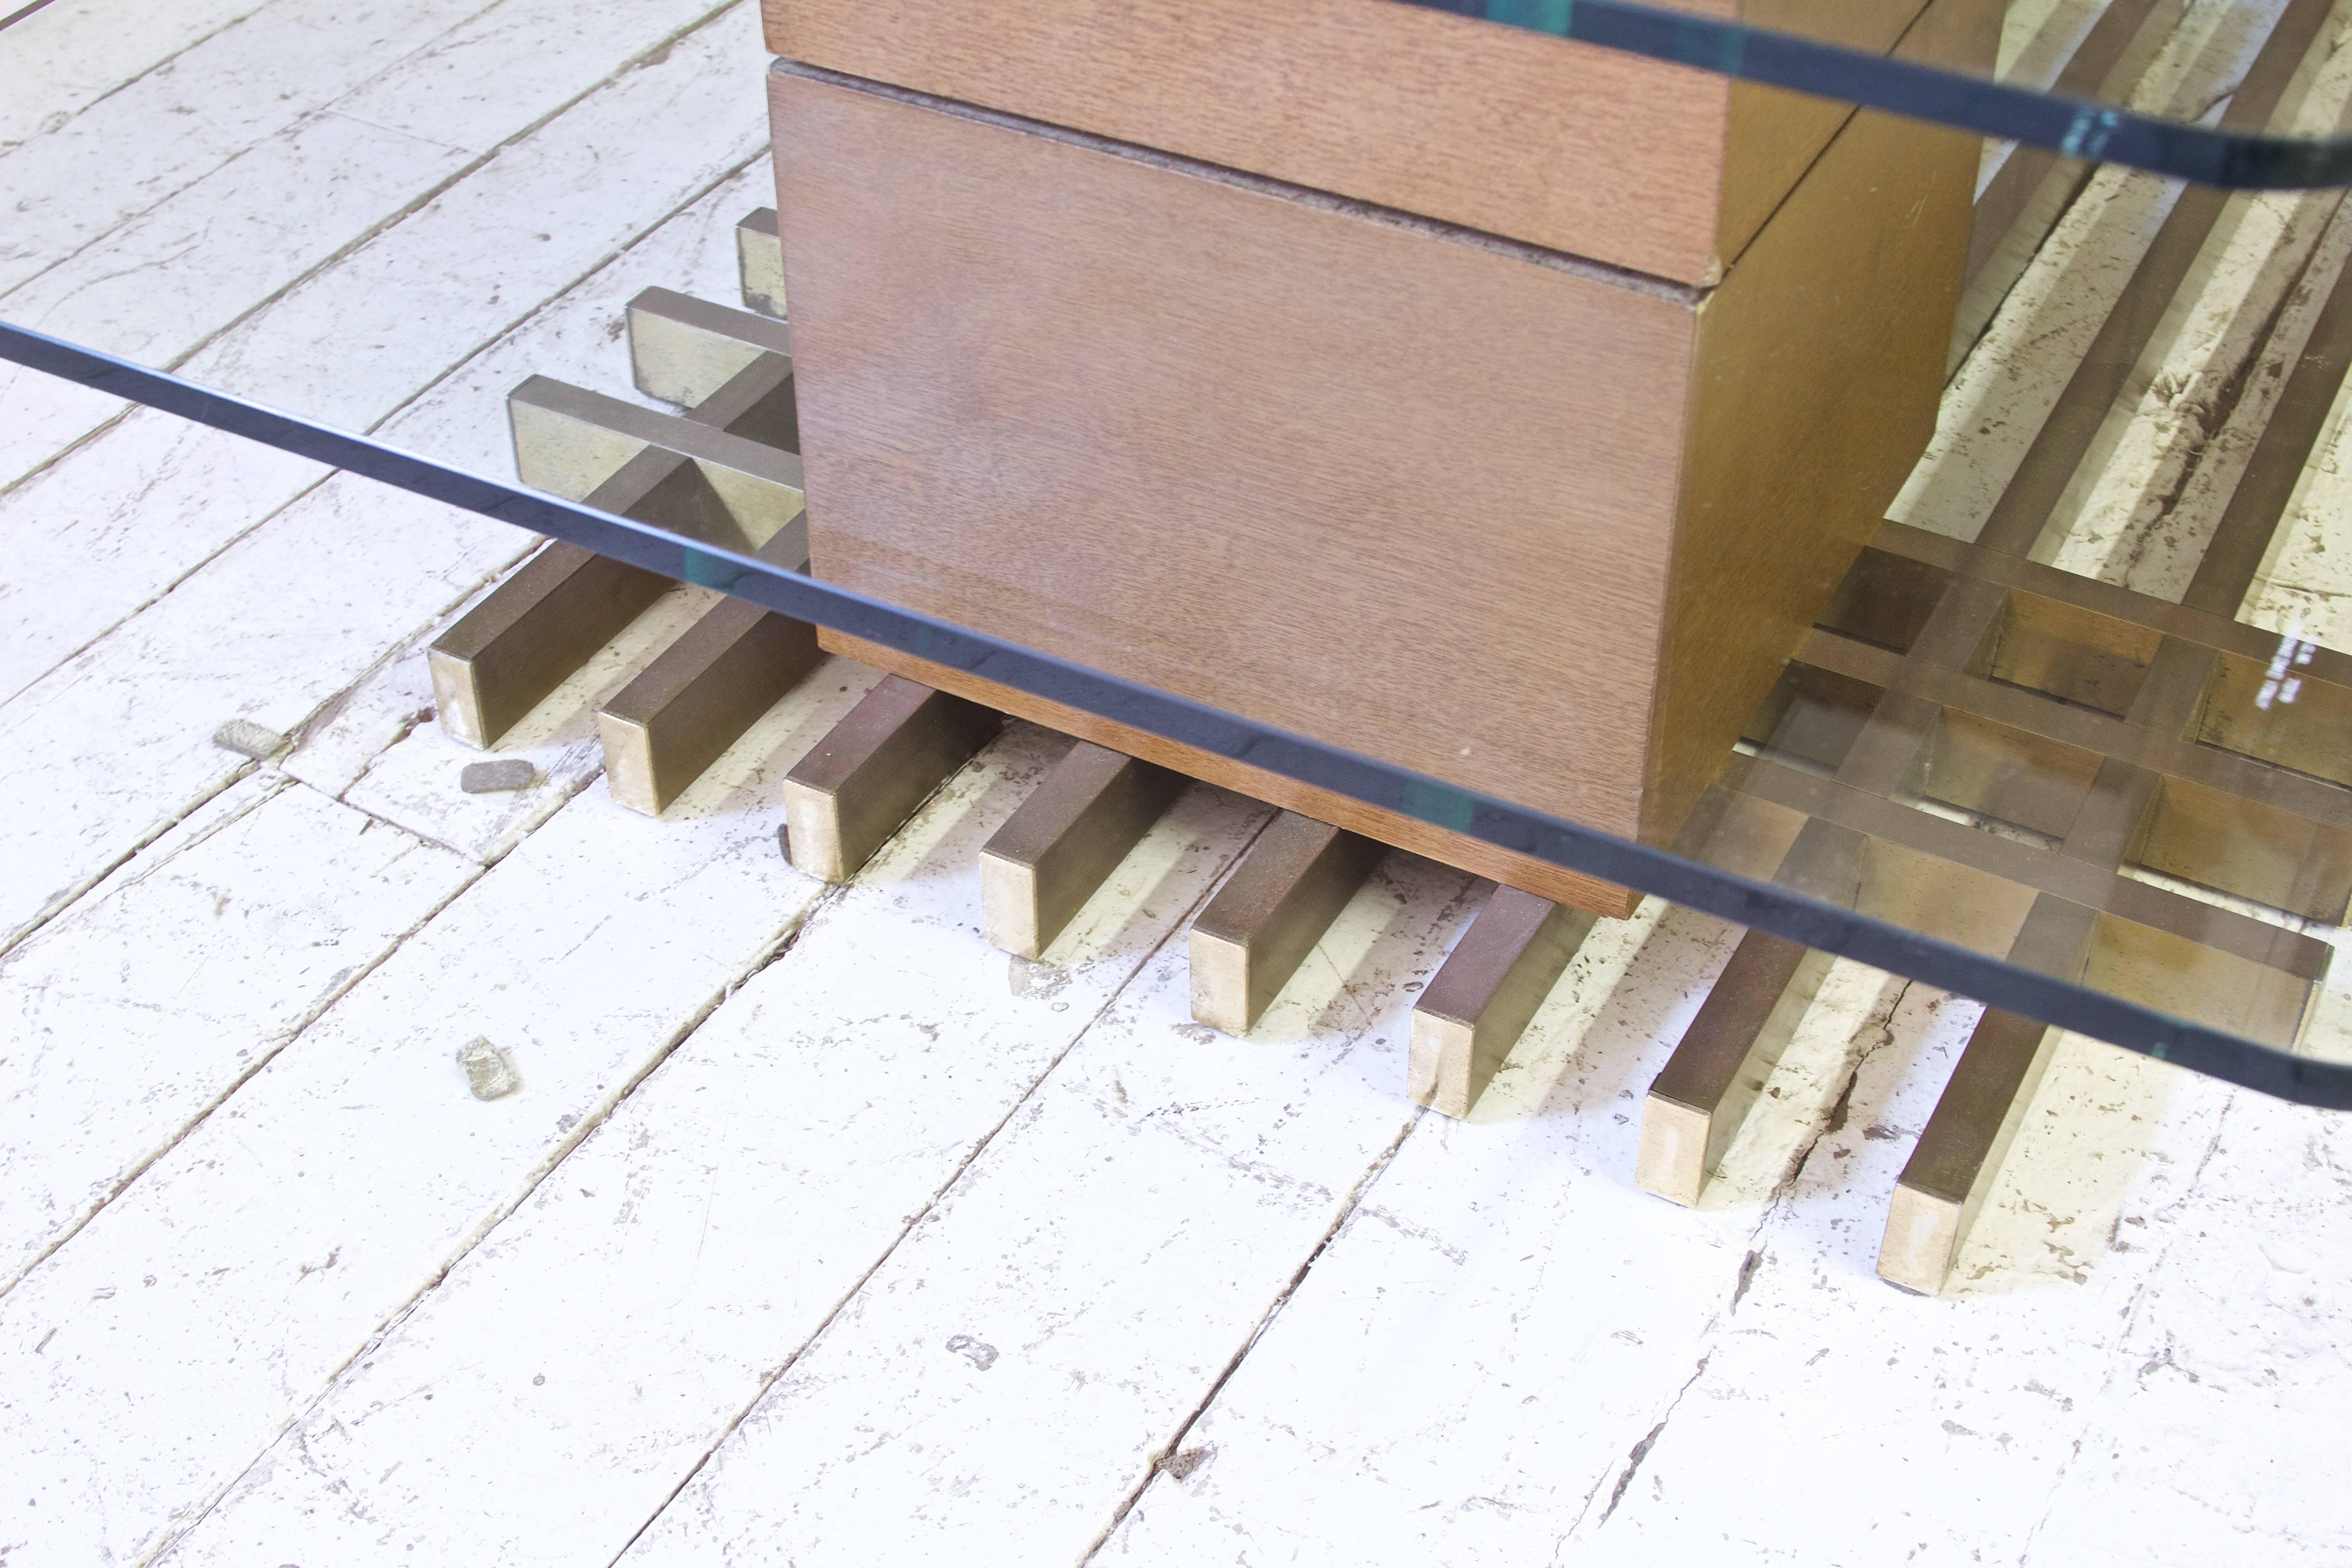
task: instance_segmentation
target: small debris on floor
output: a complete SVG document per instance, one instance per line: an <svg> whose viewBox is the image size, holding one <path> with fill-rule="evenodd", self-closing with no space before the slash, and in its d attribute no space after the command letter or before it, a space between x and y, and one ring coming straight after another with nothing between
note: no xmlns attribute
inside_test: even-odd
<svg viewBox="0 0 2352 1568"><path fill-rule="evenodd" d="M213 734L212 741L215 746L257 760L264 760L277 753L288 744L288 737L247 720L236 719L224 723Z"/></svg>
<svg viewBox="0 0 2352 1568"><path fill-rule="evenodd" d="M457 1059L467 1074L469 1089L478 1100L490 1101L512 1094L521 1087L520 1079L506 1052L483 1037L477 1037L460 1049Z"/></svg>
<svg viewBox="0 0 2352 1568"><path fill-rule="evenodd" d="M957 1334L946 1341L946 1348L950 1352L964 1357L978 1370L986 1371L997 1361L999 1353L995 1347L979 1341L968 1334Z"/></svg>
<svg viewBox="0 0 2352 1568"><path fill-rule="evenodd" d="M789 827L788 824L779 824L777 830L777 839L780 850L787 860L791 859Z"/></svg>
<svg viewBox="0 0 2352 1568"><path fill-rule="evenodd" d="M1214 1445L1194 1446L1161 1461L1160 1468L1176 1480L1184 1480L1200 1468L1215 1452Z"/></svg>
<svg viewBox="0 0 2352 1568"><path fill-rule="evenodd" d="M468 763L462 770L459 783L462 792L476 794L521 790L530 787L538 778L537 770L528 762L519 758Z"/></svg>

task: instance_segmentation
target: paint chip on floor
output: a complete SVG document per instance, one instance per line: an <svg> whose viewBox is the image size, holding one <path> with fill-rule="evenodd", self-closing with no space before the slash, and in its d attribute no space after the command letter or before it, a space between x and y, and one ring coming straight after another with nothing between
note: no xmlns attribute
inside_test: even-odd
<svg viewBox="0 0 2352 1568"><path fill-rule="evenodd" d="M530 788L537 780L537 772L530 763L520 758L468 763L460 773L460 789L466 793L475 794L520 790Z"/></svg>
<svg viewBox="0 0 2352 1568"><path fill-rule="evenodd" d="M457 1058L466 1073L470 1090L477 1100L488 1101L503 1098L519 1090L522 1084L507 1053L483 1037L478 1037L460 1049Z"/></svg>
<svg viewBox="0 0 2352 1568"><path fill-rule="evenodd" d="M247 720L236 719L224 723L213 734L212 740L215 746L259 761L274 755L288 744L288 737Z"/></svg>

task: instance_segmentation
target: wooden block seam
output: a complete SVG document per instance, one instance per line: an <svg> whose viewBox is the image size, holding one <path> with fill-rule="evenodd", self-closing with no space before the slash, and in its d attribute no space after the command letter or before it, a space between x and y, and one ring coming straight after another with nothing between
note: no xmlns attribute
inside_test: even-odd
<svg viewBox="0 0 2352 1568"><path fill-rule="evenodd" d="M1767 89L1425 6L1313 0L1270 6L1250 1L990 0L947 9L909 0L765 0L768 49L783 58L1265 176L1677 279L1710 284L1722 273L1849 115L1845 105ZM1880 0L1768 19L1874 54L1916 42L1927 8L1916 0ZM1991 65L1986 58L1934 56L1954 65Z"/></svg>

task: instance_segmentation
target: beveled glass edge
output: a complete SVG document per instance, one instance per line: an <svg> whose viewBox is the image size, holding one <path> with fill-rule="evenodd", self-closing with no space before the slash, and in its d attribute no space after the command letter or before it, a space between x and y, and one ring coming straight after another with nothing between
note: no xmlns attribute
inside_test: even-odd
<svg viewBox="0 0 2352 1568"><path fill-rule="evenodd" d="M2300 1104L2352 1110L2352 1065L2297 1056L1725 870L1513 805L823 582L754 558L542 492L483 476L1 321L0 359L686 582L719 590L764 607L952 668L1173 741L1582 873Z"/></svg>
<svg viewBox="0 0 2352 1568"><path fill-rule="evenodd" d="M2065 95L2048 93L1815 40L1623 0L1393 0L1400 3L1537 32L1759 84L1777 87L2057 152L2068 157L2117 163L2202 184L2234 189L2306 189L2352 184L2352 135L2304 137L2220 130Z"/></svg>

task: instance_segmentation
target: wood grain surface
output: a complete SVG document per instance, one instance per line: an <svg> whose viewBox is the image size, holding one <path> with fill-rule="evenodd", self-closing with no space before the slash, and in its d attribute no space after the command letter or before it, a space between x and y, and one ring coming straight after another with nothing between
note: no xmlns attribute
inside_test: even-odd
<svg viewBox="0 0 2352 1568"><path fill-rule="evenodd" d="M813 570L830 580L1226 709L1631 837L1634 832L1676 488L1696 296L1661 286L1635 289L1497 251L780 70L774 78L780 199L801 386L804 473L824 499L810 508Z"/></svg>
<svg viewBox="0 0 2352 1568"><path fill-rule="evenodd" d="M1760 702L1879 521L1934 430L1943 363L1969 239L1977 140L1895 117L1861 114L1840 135L1727 279L1702 306L1684 445L1685 476L1643 799L1643 837L1667 842L1719 768L1730 739Z"/></svg>
<svg viewBox="0 0 2352 1568"><path fill-rule="evenodd" d="M769 47L778 56L1350 196L1683 281L1711 284L1736 258L1848 114L1845 106L1388 0L764 0ZM1683 8L1883 53L1922 9L1914 0L1703 0Z"/></svg>
<svg viewBox="0 0 2352 1568"><path fill-rule="evenodd" d="M1710 294L1591 274L1546 257L1284 194L782 67L773 77L782 218L793 300L814 570L832 581L1615 834L1662 842L1716 768L1925 439L1949 321L1951 289L1916 281L1946 249L1956 289L1969 191L1965 170L1935 168L1931 142L1887 121L1857 121L1785 210L1756 280ZM1661 699L1660 659L1688 692Z"/></svg>

